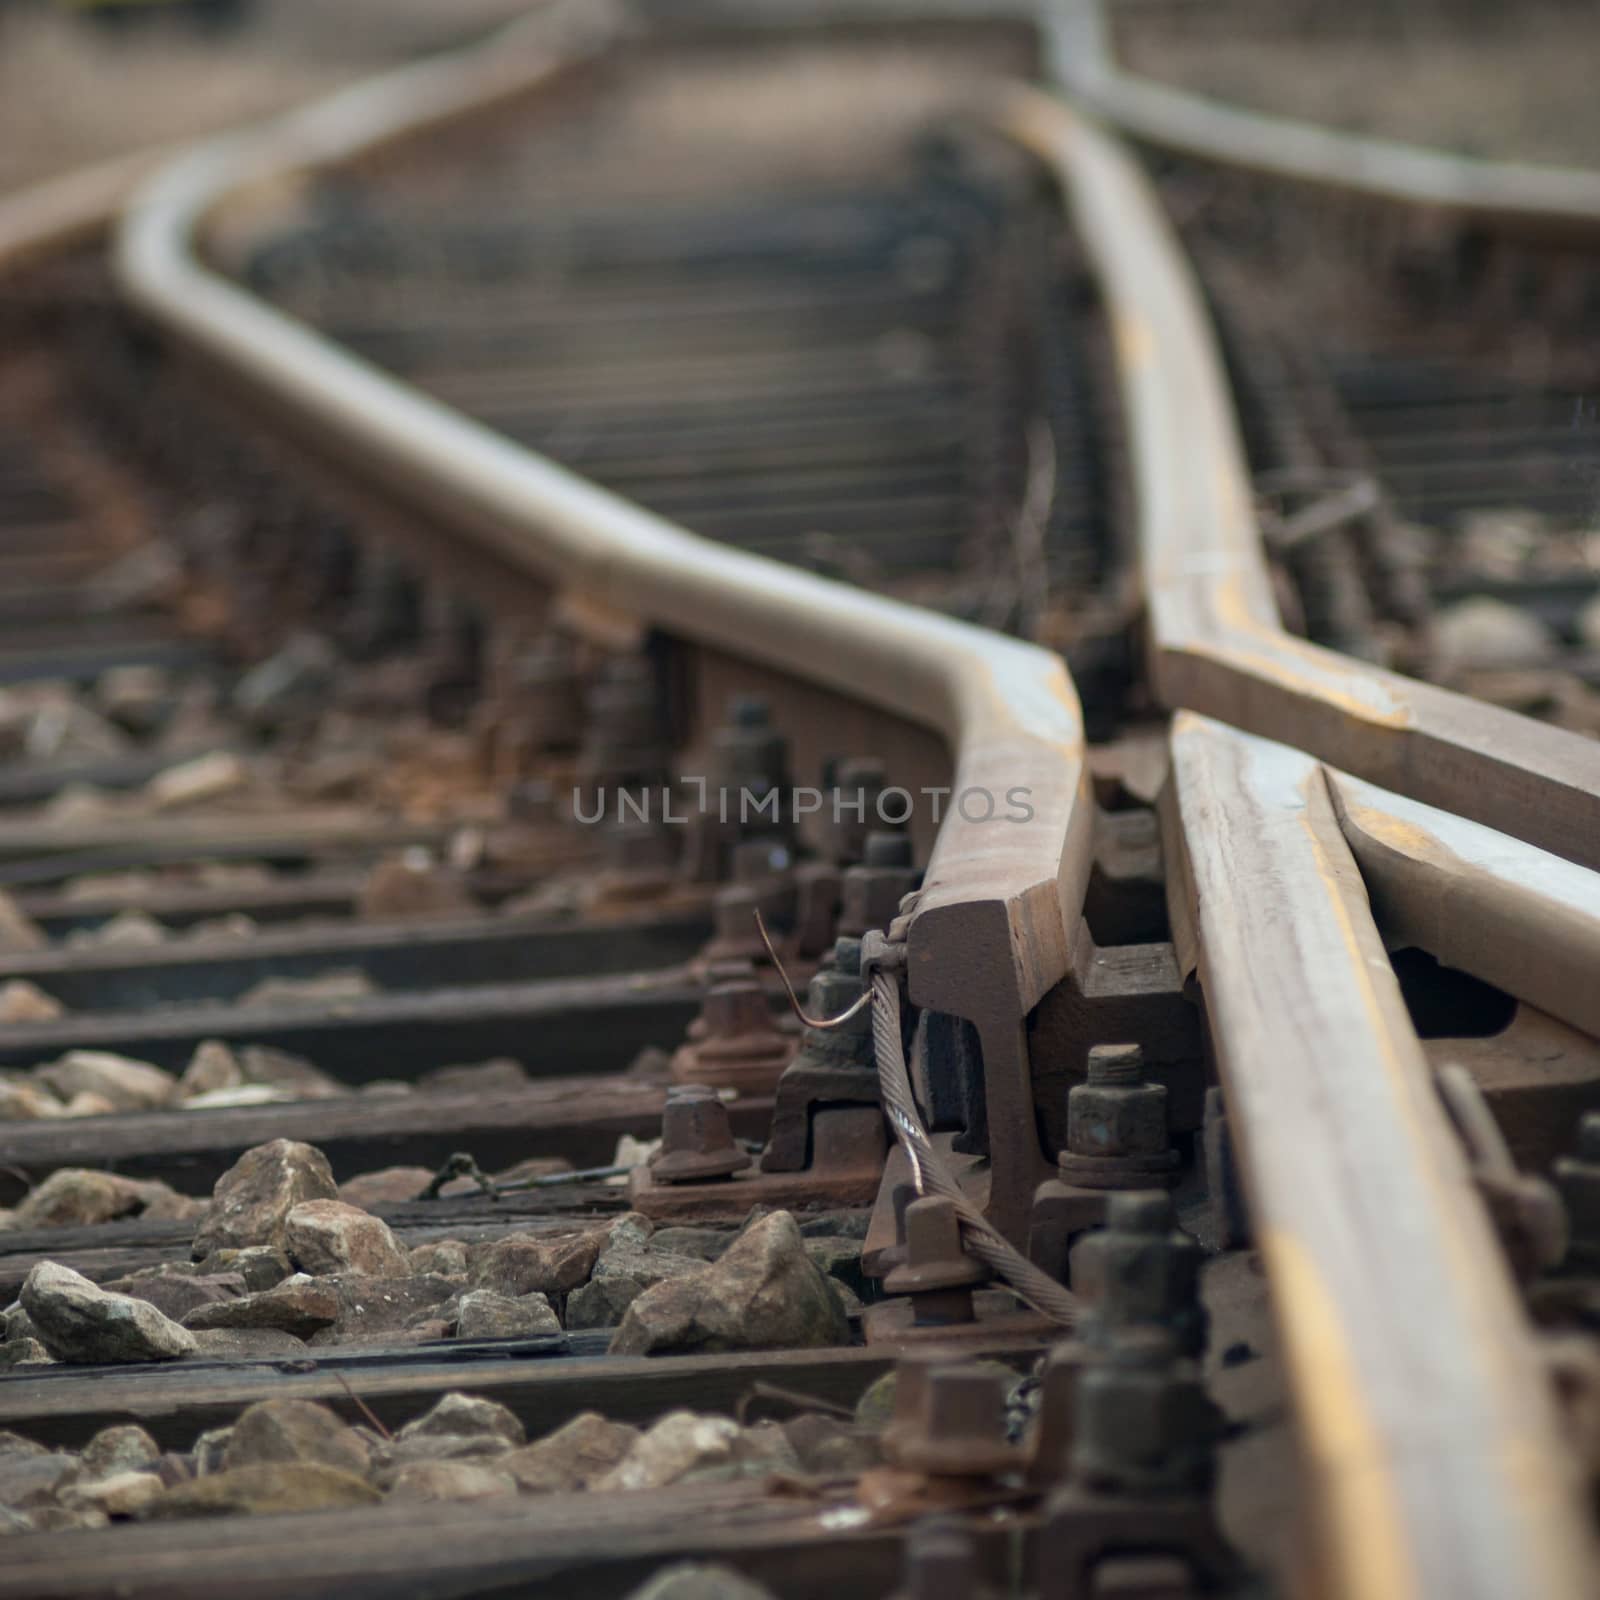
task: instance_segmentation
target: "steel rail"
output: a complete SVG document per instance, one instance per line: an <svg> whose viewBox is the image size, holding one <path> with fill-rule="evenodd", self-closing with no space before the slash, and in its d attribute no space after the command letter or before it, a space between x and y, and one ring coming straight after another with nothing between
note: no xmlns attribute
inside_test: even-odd
<svg viewBox="0 0 1600 1600"><path fill-rule="evenodd" d="M1365 880L1377 920L1390 939L1423 949L1445 964L1491 983L1591 1036L1600 1039L1600 992L1593 980L1600 967L1600 876L1481 826L1381 790L1348 775L1325 768L1339 822Z"/></svg>
<svg viewBox="0 0 1600 1600"><path fill-rule="evenodd" d="M1103 0L1047 0L1047 46L1051 77L1080 103L1133 138L1161 148L1276 177L1460 215L1548 229L1592 231L1600 220L1600 172L1557 165L1483 160L1392 139L1348 133L1304 121L1248 110L1128 72L1117 63Z"/></svg>
<svg viewBox="0 0 1600 1600"><path fill-rule="evenodd" d="M1578 1595L1584 1543L1552 1408L1499 1252L1438 1105L1315 758L1278 751L1264 791L1239 753L1271 747L1195 718L1179 719L1176 790L1187 851L1174 880L1196 888L1197 953L1291 1364L1333 1594ZM1090 808L1077 698L1060 662L1042 651L698 539L456 415L253 299L198 259L205 220L248 187L356 155L464 109L482 57L446 63L447 94L426 68L197 152L160 177L130 216L119 243L118 276L132 299L178 338L289 408L353 464L584 601L867 701L942 732L957 759L957 785L1023 784L1035 792L1032 823L986 828L955 812L941 831L909 932L912 999L974 1019L983 1038L991 1134L1006 1149L1034 1149L1024 1016L1066 969L1088 867ZM1000 118L1058 166L1113 310L1140 483L1155 679L1170 704L1216 704L1235 720L1313 735L1315 756L1414 798L1461 809L1464 783L1490 795L1482 822L1515 822L1521 807L1589 804L1600 787L1563 774L1571 742L1461 699L1365 669L1283 635L1269 595L1234 427L1198 306L1142 181L1112 142L1047 98L1025 92L1008 98ZM1012 1223L1038 1173L997 1170L990 1208ZM523 88L553 80L563 65L556 54L525 68ZM1494 741L1527 732L1533 753L1509 762ZM1551 849L1580 854L1572 820Z"/></svg>
<svg viewBox="0 0 1600 1600"><path fill-rule="evenodd" d="M1185 712L1174 720L1172 800L1185 869L1169 885L1176 919L1192 919L1209 1019L1231 1118L1238 1118L1241 1166L1281 1337L1303 1452L1314 1485L1316 1592L1369 1600L1448 1596L1460 1600L1587 1595L1594 1566L1577 1474L1562 1441L1552 1391L1506 1264L1472 1184L1385 952L1327 780L1314 758Z"/></svg>
<svg viewBox="0 0 1600 1600"><path fill-rule="evenodd" d="M1151 682L1166 706L1194 710L1311 752L1330 765L1429 805L1452 811L1588 867L1600 866L1600 743L1325 650L1284 631L1273 596L1240 434L1215 340L1196 284L1149 183L1126 150L1049 93L1018 89L991 111L995 124L1046 162L1076 213L1110 323L1124 408L1129 418Z"/></svg>
<svg viewBox="0 0 1600 1600"><path fill-rule="evenodd" d="M1591 1556L1550 1397L1514 1287L1442 1110L1373 918L1358 861L1401 935L1586 1027L1592 1007L1565 983L1600 935L1600 879L1564 856L1593 865L1600 845L1600 751L1584 741L1342 657L1285 634L1272 596L1235 418L1201 300L1151 191L1126 154L1058 101L1028 90L1008 95L994 119L1051 165L1076 213L1109 315L1131 438L1152 680L1176 718L1169 891L1181 964L1199 973L1281 1329L1313 1488L1325 1592L1353 1597L1584 1593ZM1478 927L1443 926L1425 903L1431 896L1473 911ZM1191 714L1205 710L1249 733Z"/></svg>
<svg viewBox="0 0 1600 1600"><path fill-rule="evenodd" d="M408 68L240 134L202 144L158 176L132 207L117 240L115 272L127 297L179 341L275 402L346 464L557 587L580 604L632 617L675 636L838 691L941 733L954 756L954 790L992 794L996 820L972 820L985 806L953 804L938 834L908 937L911 996L919 1005L968 1018L982 1037L991 1135L1002 1149L1037 1151L1025 1030L1027 1012L1066 973L1092 859L1092 807L1078 695L1055 653L700 538L542 458L357 358L237 286L202 260L200 238L206 219L253 187L285 183L311 168L363 156L394 139L418 135L491 100L552 86L600 45L593 32L564 39L554 16L515 37ZM990 1175L989 1215L1018 1243L1043 1162L1001 1163ZM1006 791L1027 790L1030 819L1004 820Z"/></svg>

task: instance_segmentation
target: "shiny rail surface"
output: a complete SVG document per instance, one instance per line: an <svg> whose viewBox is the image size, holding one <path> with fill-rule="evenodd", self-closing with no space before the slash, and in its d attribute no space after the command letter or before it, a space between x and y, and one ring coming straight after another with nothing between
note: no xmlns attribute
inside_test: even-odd
<svg viewBox="0 0 1600 1600"><path fill-rule="evenodd" d="M1457 1178L1430 1179L1430 1165L1449 1144L1409 1022L1392 997L1360 999L1377 938L1361 889L1333 915L1346 931L1314 941L1319 881L1330 894L1354 869L1307 838L1305 859L1249 871L1224 842L1235 828L1256 847L1279 812L1289 838L1327 835L1330 817L1313 762L1298 756L1287 788L1246 774L1280 769L1246 754L1259 747L1180 716L1174 747L1178 818L1199 913L1195 951L1225 1078L1248 1101L1256 1072L1271 1086L1314 1085L1320 1060L1340 1063L1339 1088L1314 1115L1258 1102L1245 1123L1271 1146L1245 1156L1257 1214L1287 1219L1279 1305L1288 1343L1313 1363L1332 1363L1381 1393L1389 1370L1394 1405L1360 1408L1372 1431L1358 1444L1337 1404L1312 1415L1310 1455L1331 1478L1332 1551L1352 1552L1371 1540L1378 1503L1408 1491L1398 1478L1369 1502L1370 1472L1410 1476L1411 1509L1381 1571L1346 1572L1346 1592L1494 1593L1538 1551L1564 1550L1546 1571L1554 1592L1578 1592L1585 1564L1567 1487L1555 1482L1519 1500L1529 1459L1555 1459L1548 1415L1544 1423L1511 1286L1486 1241L1462 1255L1459 1242L1481 1228L1481 1210ZM1169 705L1204 711L1435 805L1593 865L1600 790L1600 750L1591 742L1322 651L1281 631L1254 523L1249 483L1205 318L1151 199L1125 154L1083 133L1061 104L1031 95L1001 108L996 121L1052 163L1100 260L1133 432L1153 682ZM1429 1505L1437 1473L1461 1451L1432 1429L1433 1406L1414 1407L1402 1373L1439 1369L1428 1356L1405 1356L1394 1328L1359 1353L1327 1324L1333 1307L1392 1303L1383 1296L1320 1280L1348 1250L1339 1241L1358 1196L1382 1171L1389 1186L1417 1182L1416 1204L1386 1186L1383 1203L1407 1218L1425 1215L1424 1191L1438 1204L1433 1243L1374 1228L1417 1262L1455 1260L1497 1328L1483 1349L1525 1347L1514 1391L1485 1435L1505 1441L1472 1459L1492 1466L1490 1481L1450 1505L1477 1504L1467 1529L1446 1530ZM1377 1110L1344 1078L1365 1055L1378 1071L1412 1078L1413 1107ZM1322 1202L1310 1201L1304 1154L1278 1165L1287 1128L1300 1127L1338 1164ZM1548 878L1593 939L1597 878L1545 856ZM1360 1136L1342 1157L1332 1125L1343 1110L1367 1127L1409 1131L1407 1155L1380 1158ZM1298 947L1268 993L1267 948L1252 949L1244 931L1292 924ZM1299 1007L1318 1012L1310 1055L1297 1072L1284 1062ZM1339 1018L1384 1017L1369 1043L1328 1047ZM1543 905L1533 918L1546 954L1566 946L1564 919ZM1542 1505L1567 1532L1543 1531L1518 1553L1522 1514ZM1529 971L1514 972L1519 942L1505 938L1498 980L1527 993ZM1503 928L1517 917L1506 877L1483 894ZM1438 924L1417 942L1459 961L1466 932L1441 939ZM1479 1554L1453 1572L1435 1566L1480 1536ZM1300 1393L1328 1392L1332 1377L1304 1369ZM1490 1508L1520 1505L1512 1526L1492 1530ZM1462 1374L1462 1394L1487 1390ZM1493 1578L1489 1559L1512 1563Z"/></svg>
<svg viewBox="0 0 1600 1600"><path fill-rule="evenodd" d="M1100 266L1134 441L1152 680L1165 703L1214 715L1262 736L1296 744L1361 777L1472 818L1588 866L1600 865L1600 744L1334 654L1285 633L1271 588L1234 413L1197 290L1175 248L1159 248L1168 226L1127 154L1082 132L1070 110L1037 93L1003 106L997 119L1056 171Z"/></svg>
<svg viewBox="0 0 1600 1600"><path fill-rule="evenodd" d="M1314 647L1283 632L1269 587L1230 404L1196 297L1147 186L1115 141L1038 92L1007 90L989 103L988 120L1047 164L1075 212L1114 332L1137 491L1152 685L1176 718L1164 815L1176 864L1169 890L1180 964L1199 974L1287 1349L1331 1594L1577 1596L1585 1582L1586 1536L1529 1333L1387 966L1369 895L1414 929L1415 943L1590 1031L1593 1006L1554 973L1578 970L1600 936L1591 868L1600 864L1600 759L1592 745ZM117 264L124 292L169 335L296 417L332 455L562 592L577 611L636 619L700 646L841 691L933 730L949 742L958 786L1028 785L1040 802L1030 822L997 838L954 814L941 830L909 928L911 999L975 1023L982 1041L992 1147L1037 1155L1026 1018L1072 967L1091 868L1094 818L1081 710L1070 676L1054 653L705 541L526 451L395 380L250 295L205 262L205 230L253 191L372 152L498 101L560 85L606 39L546 17L501 43L398 75L185 156L143 194L122 229ZM1022 1153L991 1173L990 1213L1014 1231L1044 1167ZM1483 911L1478 938L1425 910L1440 886ZM1540 203L1565 215L1565 192Z"/></svg>
<svg viewBox="0 0 1600 1600"><path fill-rule="evenodd" d="M1384 954L1362 879L1326 781L1314 759L1184 713L1175 721L1173 804L1185 851L1198 968L1207 998L1225 1091L1242 1115L1245 1169L1300 1402L1310 1470L1325 1484L1319 1546L1337 1594L1581 1594L1590 1562L1571 1476L1563 1469L1548 1384ZM1599 878L1564 885L1578 895L1588 938L1600 928Z"/></svg>
<svg viewBox="0 0 1600 1600"><path fill-rule="evenodd" d="M118 244L120 278L132 301L182 338L323 430L361 470L408 489L454 524L554 584L577 605L630 616L737 657L856 695L943 735L954 759L956 789L1028 787L1039 799L1029 821L997 830L953 812L941 830L909 931L912 1000L974 1022L984 1042L990 1128L1017 1148L1033 1148L1023 1018L1066 970L1090 866L1091 834L1081 709L1060 657L1041 649L703 540L534 455L344 352L209 269L194 248L205 217L244 188L362 153L393 136L416 133L496 96L534 90L583 56L535 49L532 63L513 65L498 44L367 86L249 134L203 147L164 173L133 207ZM1016 1229L1040 1172L1022 1165L994 1171L991 1203Z"/></svg>

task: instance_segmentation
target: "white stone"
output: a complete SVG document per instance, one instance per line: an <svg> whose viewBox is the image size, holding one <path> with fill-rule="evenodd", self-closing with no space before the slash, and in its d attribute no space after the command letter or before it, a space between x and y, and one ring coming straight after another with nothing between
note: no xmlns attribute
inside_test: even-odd
<svg viewBox="0 0 1600 1600"><path fill-rule="evenodd" d="M118 1111L138 1111L162 1108L172 1100L177 1079L170 1073L153 1065L105 1051L76 1049L35 1070L33 1076L56 1096L69 1100L82 1091L101 1096Z"/></svg>
<svg viewBox="0 0 1600 1600"><path fill-rule="evenodd" d="M47 1349L59 1360L80 1363L140 1362L173 1359L194 1353L196 1346L193 1335L145 1301L106 1292L74 1270L46 1260L33 1266L21 1290L21 1302Z"/></svg>

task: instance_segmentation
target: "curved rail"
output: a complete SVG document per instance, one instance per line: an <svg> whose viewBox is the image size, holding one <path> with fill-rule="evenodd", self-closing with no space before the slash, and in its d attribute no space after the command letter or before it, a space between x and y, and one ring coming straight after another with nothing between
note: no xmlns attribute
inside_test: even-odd
<svg viewBox="0 0 1600 1600"><path fill-rule="evenodd" d="M1123 402L1130 419L1151 681L1165 705L1196 711L1312 753L1331 765L1435 807L1452 811L1589 867L1600 866L1600 743L1334 653L1284 631L1273 598L1244 452L1216 345L1199 293L1152 190L1125 149L1091 132L1066 104L1043 93L1023 91L1008 96L993 114L1000 127L1037 154L1052 169L1075 212L1102 291L1114 340Z"/></svg>
<svg viewBox="0 0 1600 1600"><path fill-rule="evenodd" d="M1365 194L1401 203L1550 229L1574 226L1592 230L1600 219L1600 172L1552 165L1482 160L1391 139L1347 133L1302 121L1244 109L1123 71L1116 62L1102 0L1049 0L1049 46L1051 75L1077 100L1131 136L1156 146L1282 178Z"/></svg>
<svg viewBox="0 0 1600 1600"><path fill-rule="evenodd" d="M1581 1595L1593 1557L1528 1323L1438 1099L1373 918L1369 890L1424 949L1586 1024L1592 1007L1557 990L1600 931L1600 799L1600 745L1321 649L1283 631L1272 595L1238 430L1203 304L1151 189L1127 153L1054 98L1015 90L991 114L1000 128L1047 162L1076 213L1110 322L1131 444L1152 684L1178 716L1173 737L1169 888L1181 964L1199 973L1226 1094L1242 1125L1243 1172L1264 1251L1310 1469L1328 1592L1351 1596ZM1431 897L1477 908L1477 928L1443 927L1422 908Z"/></svg>
<svg viewBox="0 0 1600 1600"><path fill-rule="evenodd" d="M916 1003L973 1021L983 1040L990 1132L1002 1148L1037 1151L1024 1023L1028 1011L1065 974L1091 865L1092 812L1079 701L1060 657L1033 646L702 539L542 458L359 360L233 284L200 260L196 238L208 214L252 185L282 181L313 166L351 158L500 98L551 84L596 47L592 32L574 40L553 24L401 71L245 133L204 144L159 176L133 207L118 239L117 272L127 296L185 342L287 408L348 462L581 601L865 701L944 735L955 761L955 790L1029 790L1031 819L972 821L957 805L948 814L934 848L909 934L910 989ZM1019 1243L1040 1168L1020 1161L992 1172L989 1214Z"/></svg>
<svg viewBox="0 0 1600 1600"><path fill-rule="evenodd" d="M1360 866L1414 925L1418 943L1514 989L1550 998L1538 957L1595 947L1595 875L1515 842L1495 856L1486 824L1592 866L1600 846L1600 747L1315 647L1284 632L1272 597L1238 432L1204 309L1149 187L1127 155L1050 97L1018 92L996 110L998 124L1051 165L1076 212L1109 315L1132 444L1152 682L1178 716L1173 741L1174 920L1186 965L1199 970L1223 1081L1240 1123L1244 1173L1269 1271L1315 1493L1329 1592L1347 1595L1580 1595L1590 1567L1583 1518L1527 1324L1437 1097L1371 914ZM1525 951L1495 950L1422 919L1418 875L1434 894L1461 894L1491 911L1478 932L1533 936ZM1411 797L1409 802L1320 767L1316 758ZM1188 713L1205 710L1249 735Z"/></svg>
<svg viewBox="0 0 1600 1600"><path fill-rule="evenodd" d="M1584 1538L1547 1394L1511 1284L1431 1089L1317 758L1418 800L1437 802L1581 860L1600 848L1600 769L1575 740L1316 649L1283 633L1269 594L1233 420L1197 302L1147 188L1115 144L1041 94L1009 96L998 120L1052 162L1078 213L1114 322L1139 481L1154 679L1164 698L1312 746L1309 757L1190 716L1178 723L1173 797L1185 847L1173 879L1195 891L1187 908L1265 1246L1316 1485L1331 1591L1350 1596L1580 1594ZM361 468L568 592L714 648L827 685L939 730L953 747L960 785L1023 784L1034 790L1034 820L995 829L953 813L940 834L909 934L913 999L975 1020L982 1040L995 1148L1035 1150L1023 1017L1066 969L1089 864L1091 811L1077 698L1060 661L1043 651L701 540L458 416L255 300L199 261L196 241L207 216L246 187L354 155L468 109L475 94L503 95L549 82L582 52L549 48L511 70L491 50L416 69L238 138L207 145L159 178L126 222L118 269L128 295L186 342L287 406ZM1038 1173L998 1168L990 1213L1013 1230Z"/></svg>

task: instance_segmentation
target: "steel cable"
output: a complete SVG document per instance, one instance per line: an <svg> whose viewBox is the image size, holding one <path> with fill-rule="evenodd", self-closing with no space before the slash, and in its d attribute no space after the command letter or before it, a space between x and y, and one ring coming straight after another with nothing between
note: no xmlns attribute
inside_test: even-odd
<svg viewBox="0 0 1600 1600"><path fill-rule="evenodd" d="M952 1201L961 1224L963 1248L988 1268L1035 1310L1066 1327L1076 1322L1080 1304L1071 1293L1030 1262L1000 1235L963 1191L930 1141L914 1100L902 1042L899 986L891 975L879 969L872 974L872 1028L881 1099L896 1135L908 1153L918 1194L934 1194Z"/></svg>

